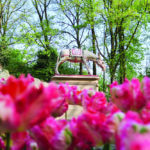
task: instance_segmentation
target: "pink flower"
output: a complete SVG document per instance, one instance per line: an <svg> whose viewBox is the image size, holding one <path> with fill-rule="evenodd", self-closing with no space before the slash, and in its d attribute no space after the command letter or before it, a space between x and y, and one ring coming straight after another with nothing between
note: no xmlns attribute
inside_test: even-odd
<svg viewBox="0 0 150 150"><path fill-rule="evenodd" d="M84 91L78 91L77 86L72 86L68 87L70 86L67 87L68 91L66 97L69 104L76 105L81 105L82 101L83 97L82 99Z"/></svg>
<svg viewBox="0 0 150 150"><path fill-rule="evenodd" d="M54 85L56 86L55 92L57 92L57 98L54 98L53 102L52 100L53 105L53 109L51 115L55 117L57 117L63 115L68 109L68 103L67 98L68 90L69 86L66 84L59 84L58 86ZM53 98L54 97L50 98L53 99Z"/></svg>
<svg viewBox="0 0 150 150"><path fill-rule="evenodd" d="M114 143L115 134L116 134L118 126L119 126L121 121L124 117L124 115L122 112L118 112L108 116L102 113L93 113L85 112L78 117L79 118L74 118L68 123L69 125L69 130L71 131L72 135L72 144L70 145L70 149L73 148L85 150L90 149L95 146L99 146L106 143Z"/></svg>
<svg viewBox="0 0 150 150"><path fill-rule="evenodd" d="M28 132L24 131L25 132L16 132L11 134L12 144L11 150L20 150L24 149L29 150L38 150L38 146L36 142L30 137Z"/></svg>
<svg viewBox="0 0 150 150"><path fill-rule="evenodd" d="M5 84L0 84L0 92L5 95L9 94L12 98L16 99L16 97L18 97L23 93L33 84L34 80L34 78L29 75L28 75L26 79L24 76L25 75L21 75L18 79L12 76L10 76L7 80Z"/></svg>
<svg viewBox="0 0 150 150"><path fill-rule="evenodd" d="M150 148L150 133L142 133L144 134L138 133L129 133L126 137L122 139L122 136L119 140L118 139L116 139L117 143L118 143L118 142L120 139L120 144L118 144L117 145L117 150L149 150Z"/></svg>
<svg viewBox="0 0 150 150"><path fill-rule="evenodd" d="M5 150L6 149L5 144L5 143L1 137L0 138L0 148L1 150Z"/></svg>
<svg viewBox="0 0 150 150"><path fill-rule="evenodd" d="M101 126L101 130L100 134L102 135L102 139L104 144L107 143L115 143L115 136L120 125L120 124L124 118L125 116L126 115L122 112L115 112L117 113L109 114L109 116L107 116L106 120L103 124L103 126Z"/></svg>
<svg viewBox="0 0 150 150"><path fill-rule="evenodd" d="M64 113L67 109L68 105L66 101L65 100L65 95L62 91L56 84L52 83L49 84L48 87L45 87L41 84L38 88L34 86L33 82L33 78L29 75L25 78L24 76L20 76L18 79L12 76L7 80L5 84L0 84L0 107L2 108L0 112L0 117L1 121L0 126L2 131L8 130L11 131L18 131L16 130L22 131L33 126L34 125L39 123L43 121L50 115L60 115Z"/></svg>
<svg viewBox="0 0 150 150"><path fill-rule="evenodd" d="M139 113L132 111L128 111L125 115L124 119L126 122L126 120L130 121L131 119L131 122L134 121L132 122L143 123L143 120L141 118Z"/></svg>
<svg viewBox="0 0 150 150"><path fill-rule="evenodd" d="M88 91L87 91L84 96L84 98L82 102L83 107L85 111L93 112L93 113L97 112L101 112L105 110L107 105L107 101L104 93L100 92L96 92L92 95L89 95Z"/></svg>
<svg viewBox="0 0 150 150"><path fill-rule="evenodd" d="M85 111L89 111L94 113L97 112L101 112L101 111L106 109L107 103L105 96L105 94L101 92L96 92L92 90L89 90L85 89L81 91L78 91L76 86L71 86L73 87L69 87L69 91L67 97L68 97L67 99L69 104L78 105L82 105L84 110Z"/></svg>
<svg viewBox="0 0 150 150"><path fill-rule="evenodd" d="M51 117L39 125L34 126L30 131L31 131L31 136L37 141L39 148L45 150L43 149L52 150L64 150L68 148L70 144L71 143L68 143L71 139L71 134L70 136L69 130L66 129L67 122L64 120L57 120L57 121L53 118ZM70 140L69 139L70 137Z"/></svg>
<svg viewBox="0 0 150 150"><path fill-rule="evenodd" d="M120 112L120 109L116 106L117 105L111 102L108 102L106 107L103 111L103 113L105 113L107 115L111 115L115 113Z"/></svg>
<svg viewBox="0 0 150 150"><path fill-rule="evenodd" d="M95 146L100 143L102 143L102 139L101 132L100 132L102 127L101 127L103 123L106 119L105 115L104 114L96 113L95 114L86 112L86 113L81 114L77 119L72 119L69 124L71 132L72 132L73 140L72 146L77 148L78 149L89 149L94 146Z"/></svg>
<svg viewBox="0 0 150 150"><path fill-rule="evenodd" d="M118 132L116 136L116 146L117 150L149 150L150 148L150 131L150 127L142 124L133 119L135 118L125 118L120 125L118 129Z"/></svg>
<svg viewBox="0 0 150 150"><path fill-rule="evenodd" d="M127 150L131 149L132 150L149 150L150 148L150 133L141 134L139 133L135 133L134 135L130 135L128 141L127 145L125 145L125 149Z"/></svg>
<svg viewBox="0 0 150 150"><path fill-rule="evenodd" d="M133 79L130 81L129 81L126 79L124 83L120 85L117 85L115 81L115 85L114 83L110 86L111 88L111 100L123 111L133 110L138 111L142 109L146 104L146 99L144 97L143 92L142 94L140 83L138 79Z"/></svg>
<svg viewBox="0 0 150 150"><path fill-rule="evenodd" d="M12 98L8 95L5 95L5 96L1 94L0 95L0 131L3 132L10 130L15 130L18 126L20 123L20 118L16 111L15 106L15 105Z"/></svg>
<svg viewBox="0 0 150 150"><path fill-rule="evenodd" d="M64 99L57 99L56 104L54 107L54 108L51 114L52 116L57 117L63 115L68 109L68 104L66 100Z"/></svg>
<svg viewBox="0 0 150 150"><path fill-rule="evenodd" d="M52 84L51 83L48 87L44 87L42 84L39 88L37 88L34 86L31 87L23 93L20 97L16 102L16 108L17 112L20 116L21 123L20 125L20 129L30 128L31 127L36 124L41 122L44 120L52 113L53 109L55 109L55 103L54 105L55 100L58 96L58 94L56 90L56 85Z"/></svg>
<svg viewBox="0 0 150 150"><path fill-rule="evenodd" d="M143 122L147 124L148 123L150 123L150 102L148 102L146 106L140 111L140 115L143 121Z"/></svg>
<svg viewBox="0 0 150 150"><path fill-rule="evenodd" d="M143 81L142 82L143 89L142 87L144 95L144 96L148 102L149 100L150 102L150 78L148 77L144 77Z"/></svg>

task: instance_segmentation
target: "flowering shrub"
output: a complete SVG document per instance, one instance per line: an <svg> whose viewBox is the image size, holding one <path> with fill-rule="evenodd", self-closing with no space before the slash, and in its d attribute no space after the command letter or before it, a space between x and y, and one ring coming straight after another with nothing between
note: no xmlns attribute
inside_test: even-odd
<svg viewBox="0 0 150 150"><path fill-rule="evenodd" d="M11 76L6 81L0 82L0 129L1 133L0 140L0 149L5 150L49 150L86 150L106 144L115 144L117 150L150 150L150 78L146 77L143 80L141 84L138 79L133 79L130 81L126 79L124 83L120 85L116 82L112 83L110 86L111 97L109 102L107 101L104 93L91 90L86 90L78 91L76 86L70 86L67 84L61 84L57 85L54 83L50 83L46 88L42 84L37 88L34 84L34 78L29 75L25 77L22 75L18 78ZM83 112L77 117L70 120L64 119L57 120L56 117L63 115L67 110L69 104L74 105L79 105L83 107Z"/></svg>

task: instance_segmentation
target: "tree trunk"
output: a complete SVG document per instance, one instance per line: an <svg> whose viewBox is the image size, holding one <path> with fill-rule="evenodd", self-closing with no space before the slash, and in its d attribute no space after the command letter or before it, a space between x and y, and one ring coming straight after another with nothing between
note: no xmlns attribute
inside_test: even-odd
<svg viewBox="0 0 150 150"><path fill-rule="evenodd" d="M115 67L110 65L109 67L110 75L110 82L112 83L115 79L115 71L113 67Z"/></svg>
<svg viewBox="0 0 150 150"><path fill-rule="evenodd" d="M94 25L91 26L92 38L92 43L93 53L96 54L96 47L95 43L96 41L96 37L95 32ZM96 65L93 61L93 75L96 75Z"/></svg>
<svg viewBox="0 0 150 150"><path fill-rule="evenodd" d="M119 76L119 83L123 83L125 78L126 72L126 66L125 62L126 58L125 54L124 43L121 41L124 41L124 32L122 26L120 26L118 34L119 34L119 47L120 57L119 62L120 60Z"/></svg>
<svg viewBox="0 0 150 150"><path fill-rule="evenodd" d="M80 29L78 28L74 29L76 30L77 40L76 38L77 41L77 45L79 50L81 48L80 37ZM79 25L80 20L79 15L80 15L79 12L79 8L77 5L76 16L76 20L78 27ZM82 75L83 67L82 63L79 63L79 74Z"/></svg>
<svg viewBox="0 0 150 150"><path fill-rule="evenodd" d="M80 69L79 74L82 75L83 66L81 62L80 64Z"/></svg>

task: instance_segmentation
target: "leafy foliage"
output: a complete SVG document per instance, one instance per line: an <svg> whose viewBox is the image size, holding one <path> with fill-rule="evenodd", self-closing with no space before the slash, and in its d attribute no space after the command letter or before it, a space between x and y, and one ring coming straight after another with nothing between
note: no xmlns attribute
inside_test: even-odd
<svg viewBox="0 0 150 150"><path fill-rule="evenodd" d="M71 65L67 62L65 63L63 63L60 67L59 69L60 71L59 70L60 74L72 75L75 74L75 75L79 74L79 70L77 65L76 67L75 65L72 67L69 66Z"/></svg>
<svg viewBox="0 0 150 150"><path fill-rule="evenodd" d="M55 49L51 47L52 48L47 51L41 51L43 50L38 51L37 55L37 59L35 65L33 65L31 72L31 73L33 76L45 81L50 81L51 78L54 74L55 66L57 59L57 53L56 49Z"/></svg>
<svg viewBox="0 0 150 150"><path fill-rule="evenodd" d="M141 28L146 25L149 20L149 12L150 0L102 0L104 1L96 0L46 0L42 1L34 0L8 0L1 1L0 12L0 63L13 74L18 77L20 73L30 73L35 77L39 78L48 82L54 74L54 70L57 57L57 50L54 48L63 48L58 45L60 43L64 46L74 46L78 48L88 48L92 47L92 51L95 53L99 52L107 64L107 70L110 77L110 82L117 79L121 83L125 77L130 79L140 74L140 67L139 65L142 59L144 49L140 42ZM70 64L66 63L60 66L59 70L61 74L78 74L79 67L75 65L70 68ZM18 43L21 43L26 51L19 50ZM51 11L55 8L58 12L56 17ZM25 4L31 4L32 9L27 9ZM104 46L105 52L102 52L101 46ZM28 51L34 49L32 53L33 57ZM102 30L104 30L104 34L102 38L101 34ZM82 68L80 64L80 73L82 72ZM30 59L26 58L30 56ZM82 73L86 75L86 72Z"/></svg>
<svg viewBox="0 0 150 150"><path fill-rule="evenodd" d="M21 53L21 51L17 49L10 49L8 54L7 52L7 58L5 54L5 60L7 60L4 66L8 71L9 69L9 73L17 77L21 75L19 74L27 74L29 70L29 65L28 65L26 60L23 58L25 58L25 54L23 53Z"/></svg>
<svg viewBox="0 0 150 150"><path fill-rule="evenodd" d="M128 52L127 50L125 54L126 60L126 66L127 70L126 71L126 75L125 77L129 79L129 80L133 78L138 76L141 72L142 69L140 64L144 57L144 49L141 44L138 38L134 37L133 40L132 44L129 47ZM119 79L120 73L118 70L118 75L117 79Z"/></svg>
<svg viewBox="0 0 150 150"><path fill-rule="evenodd" d="M150 76L150 67L147 67L146 70L146 74L149 78Z"/></svg>

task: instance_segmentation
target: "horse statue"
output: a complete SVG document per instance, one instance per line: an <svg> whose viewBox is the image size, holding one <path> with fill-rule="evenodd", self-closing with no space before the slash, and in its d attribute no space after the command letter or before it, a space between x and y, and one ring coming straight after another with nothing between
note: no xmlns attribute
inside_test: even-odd
<svg viewBox="0 0 150 150"><path fill-rule="evenodd" d="M98 56L91 52L87 50L77 49L63 49L65 50L61 50L60 55L58 57L56 66L55 70L55 74L59 74L58 69L59 66L66 61L69 61L75 63L83 63L85 66L87 70L89 75L93 75L90 72L90 70L87 64L87 61L92 61L96 63L97 65L101 67L104 72L105 70L105 66L103 61L101 59L99 54Z"/></svg>

